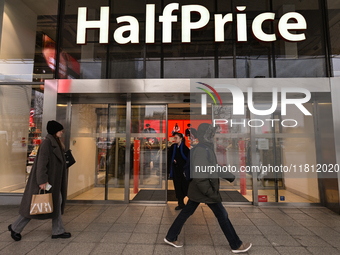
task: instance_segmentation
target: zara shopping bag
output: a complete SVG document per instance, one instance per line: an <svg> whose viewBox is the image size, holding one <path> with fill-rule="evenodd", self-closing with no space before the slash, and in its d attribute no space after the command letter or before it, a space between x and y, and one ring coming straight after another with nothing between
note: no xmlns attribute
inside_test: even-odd
<svg viewBox="0 0 340 255"><path fill-rule="evenodd" d="M36 194L32 195L31 205L30 210L30 215L47 214L48 214L53 212L53 206L52 193L45 193L45 191L44 190L44 194L40 194L41 188L39 191L39 194Z"/></svg>

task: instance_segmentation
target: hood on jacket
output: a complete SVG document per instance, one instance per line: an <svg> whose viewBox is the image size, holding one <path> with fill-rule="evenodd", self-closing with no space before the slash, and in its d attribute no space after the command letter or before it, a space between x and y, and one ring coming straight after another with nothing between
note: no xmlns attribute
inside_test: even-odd
<svg viewBox="0 0 340 255"><path fill-rule="evenodd" d="M204 144L213 150L214 146L213 147L215 133L217 128L212 126L212 125L207 123L204 123L200 124L197 130L197 136L200 143Z"/></svg>

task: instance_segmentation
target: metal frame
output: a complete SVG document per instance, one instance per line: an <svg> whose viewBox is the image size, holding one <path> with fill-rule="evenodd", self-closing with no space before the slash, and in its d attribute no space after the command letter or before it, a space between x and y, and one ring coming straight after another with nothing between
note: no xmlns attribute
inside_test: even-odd
<svg viewBox="0 0 340 255"><path fill-rule="evenodd" d="M340 164L340 102L338 96L339 98L340 92L340 78L330 78L331 91L332 103L333 125L334 131L334 140L335 146L336 162L338 164ZM337 173L338 183L338 191L339 195L338 206L338 211L340 214L340 172Z"/></svg>

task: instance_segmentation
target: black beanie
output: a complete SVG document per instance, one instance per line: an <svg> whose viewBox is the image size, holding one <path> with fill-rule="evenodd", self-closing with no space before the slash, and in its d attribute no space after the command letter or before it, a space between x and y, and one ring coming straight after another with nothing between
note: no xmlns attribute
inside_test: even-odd
<svg viewBox="0 0 340 255"><path fill-rule="evenodd" d="M56 121L52 120L53 121L48 121L47 126L47 130L48 134L54 135L55 134L60 131L64 129L63 125Z"/></svg>

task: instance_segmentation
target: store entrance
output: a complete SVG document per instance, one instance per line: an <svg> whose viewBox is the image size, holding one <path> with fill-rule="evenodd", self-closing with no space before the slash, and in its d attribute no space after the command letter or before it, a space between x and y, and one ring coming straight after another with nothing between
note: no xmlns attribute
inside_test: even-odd
<svg viewBox="0 0 340 255"><path fill-rule="evenodd" d="M81 104L73 103L71 113L70 149L78 162L69 170L68 200L98 201L133 202L166 202L166 105L132 105L127 109L127 104ZM131 128L128 133L127 126Z"/></svg>

